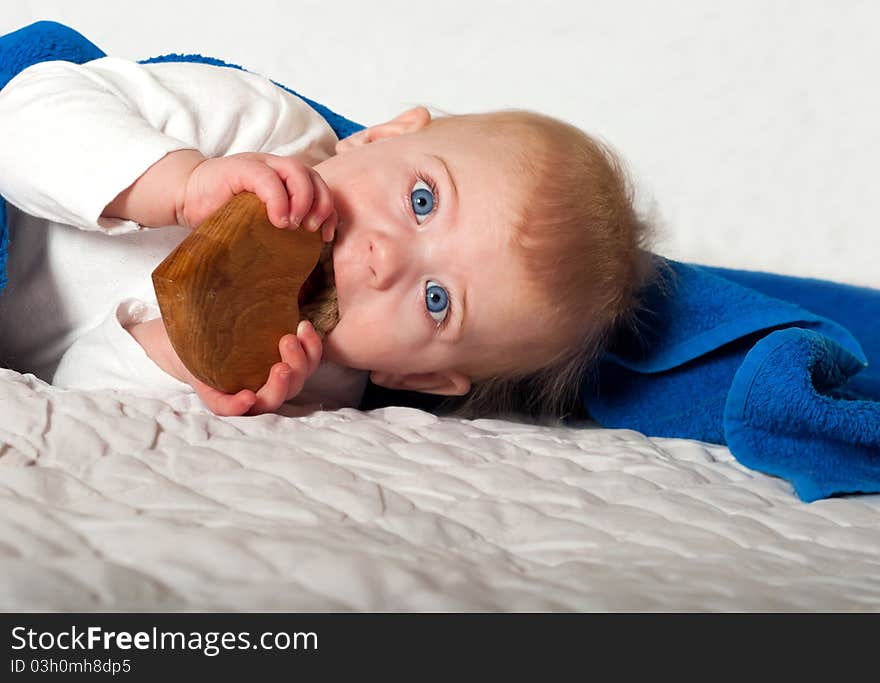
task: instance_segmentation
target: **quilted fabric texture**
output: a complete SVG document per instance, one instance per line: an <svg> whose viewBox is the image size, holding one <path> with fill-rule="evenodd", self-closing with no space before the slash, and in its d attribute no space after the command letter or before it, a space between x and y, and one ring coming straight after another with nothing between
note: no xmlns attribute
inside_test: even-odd
<svg viewBox="0 0 880 683"><path fill-rule="evenodd" d="M410 408L312 413L307 415L217 418L185 400L177 403L107 392L61 392L31 377L0 369L0 607L7 610L726 610L877 610L880 606L880 496L829 499L810 504L799 502L786 482L746 470L723 447L678 439L647 438L634 431L538 426L495 420L455 421Z"/></svg>

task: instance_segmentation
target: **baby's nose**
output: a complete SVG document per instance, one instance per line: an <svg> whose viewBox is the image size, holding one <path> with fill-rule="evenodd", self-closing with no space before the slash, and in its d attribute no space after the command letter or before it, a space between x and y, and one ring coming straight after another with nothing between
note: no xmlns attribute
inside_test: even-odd
<svg viewBox="0 0 880 683"><path fill-rule="evenodd" d="M408 260L400 243L392 238L384 235L376 235L370 240L368 259L374 286L379 289L386 289L392 286L401 275L405 268Z"/></svg>

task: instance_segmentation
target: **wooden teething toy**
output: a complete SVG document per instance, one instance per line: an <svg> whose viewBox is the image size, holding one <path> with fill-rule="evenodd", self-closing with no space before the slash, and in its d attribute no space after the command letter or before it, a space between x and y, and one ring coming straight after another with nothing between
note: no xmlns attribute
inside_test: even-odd
<svg viewBox="0 0 880 683"><path fill-rule="evenodd" d="M263 202L253 193L240 193L215 212L176 247L152 273L154 289L170 342L183 364L200 380L226 393L234 393L244 388L256 391L266 382L271 365L281 360L277 346L282 336L295 332L301 317L311 319L321 337L336 323L336 301L332 278L332 252L329 244L322 249L321 231L279 229L270 223Z"/></svg>

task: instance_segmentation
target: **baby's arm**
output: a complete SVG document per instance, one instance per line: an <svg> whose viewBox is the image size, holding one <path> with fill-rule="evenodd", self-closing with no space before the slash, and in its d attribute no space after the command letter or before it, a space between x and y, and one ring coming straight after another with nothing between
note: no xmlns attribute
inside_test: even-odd
<svg viewBox="0 0 880 683"><path fill-rule="evenodd" d="M263 78L237 70L198 64L137 64L111 57L80 65L63 62L45 62L25 69L0 91L0 194L25 212L41 218L86 229L119 232L135 230L139 225L112 219L113 211L101 216L113 204L153 166L174 152L189 152L189 161L195 163L197 153L210 158L249 152L272 153L281 156L295 155L307 167L332 154L335 137L326 122L303 102ZM165 208L147 225L178 223Z"/></svg>
<svg viewBox="0 0 880 683"><path fill-rule="evenodd" d="M196 227L236 194L245 191L254 192L267 206L268 215L272 223L280 228L303 225L310 232L322 228L325 242L332 239L338 219L329 188L315 171L294 158L262 153L244 153L208 160L197 150L180 150L168 154L152 166L131 185L117 196L103 211L103 217L130 220L149 227L177 224L186 227Z"/></svg>
<svg viewBox="0 0 880 683"><path fill-rule="evenodd" d="M325 239L330 239L335 221L329 192L309 166L332 154L336 136L317 113L264 78L234 70L193 64L140 65L108 57L82 66L59 61L39 64L22 72L0 91L0 193L24 211L40 218L93 230L121 232L148 226L176 224L195 225L233 194L246 188L253 178L270 176L281 199L270 200L270 214L277 225L290 215L323 224ZM253 396L252 413L270 409L280 395L294 393L304 363L291 359L290 377L268 378L266 390ZM140 353L134 341L139 336L163 360L162 370L174 369L175 356L163 354L160 334L145 340L135 323L127 327L135 336L127 335L113 315L106 328L124 333L116 341ZM55 375L61 384L85 387L88 363L73 362L85 344L75 344ZM125 378L129 365L124 354L114 353L114 378ZM145 371L149 377L133 378L126 386L147 387L156 376ZM213 410L225 402L205 393ZM107 345L96 332L93 349ZM168 377L188 378L179 368ZM281 357L289 360L290 350L280 349Z"/></svg>
<svg viewBox="0 0 880 683"><path fill-rule="evenodd" d="M226 394L211 387L193 376L181 362L171 345L161 318L131 325L127 330L155 363L167 373L192 387L205 405L216 414L228 416L274 412L286 401L298 395L308 379L318 369L322 354L322 341L309 321L301 321L295 334L284 335L279 343L280 362L272 366L265 384L257 392L242 390L234 394Z"/></svg>
<svg viewBox="0 0 880 683"><path fill-rule="evenodd" d="M269 214L276 212L276 225L283 227L302 222L310 231L324 225L325 239L331 239L337 220L329 190L317 174L293 159L261 154L243 154L208 160L187 150L169 154L152 167L105 210L111 215L145 224L163 220L163 211L177 217L178 223L194 227L239 191L248 190L257 193L269 206ZM191 386L210 410L221 415L259 414L273 411L300 392L307 379L316 371L321 361L322 343L310 322L301 322L296 334L285 335L279 342L280 362L273 365L263 386L255 392L247 390L227 395L200 381L182 363L171 345L161 317L125 326L127 330L153 362L172 377ZM306 218L289 219L290 212Z"/></svg>
<svg viewBox="0 0 880 683"><path fill-rule="evenodd" d="M88 67L62 62L45 62L23 70L0 91L0 194L24 212L37 217L90 230L125 232L137 229L136 225L103 221L99 218L106 204L131 183L152 164L170 152L194 148L193 144L150 124L146 105L139 110L132 97L136 82L127 87L118 87Z"/></svg>
<svg viewBox="0 0 880 683"><path fill-rule="evenodd" d="M97 326L78 338L63 356L51 383L62 388L92 390L109 388L166 396L195 392L209 409L220 415L256 414L275 411L287 400L299 395L304 385L315 373L320 363L322 350L321 340L309 322L302 322L296 335L288 334L279 341L279 352L282 360L271 368L266 384L256 392L242 391L232 395L224 394L209 387L191 375L179 360L169 341L155 305L135 299L126 299L112 307L105 319Z"/></svg>

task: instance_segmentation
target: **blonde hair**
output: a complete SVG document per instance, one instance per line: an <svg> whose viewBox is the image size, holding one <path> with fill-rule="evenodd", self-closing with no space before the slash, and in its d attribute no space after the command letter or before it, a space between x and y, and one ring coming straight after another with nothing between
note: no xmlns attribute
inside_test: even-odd
<svg viewBox="0 0 880 683"><path fill-rule="evenodd" d="M622 330L635 328L641 290L658 277L660 261L646 249L654 233L649 223L638 216L634 204L633 187L623 163L609 146L569 124L535 112L513 110L437 118L430 126L454 124L480 125L500 152L513 155L516 173L530 180L517 212L512 241L523 262L531 284L544 304L540 321L553 330L541 344L511 354L517 364L496 369L495 375L475 382L470 394L445 401L439 410L461 417L525 415L538 418L560 418L577 411L579 387L615 335Z"/></svg>

